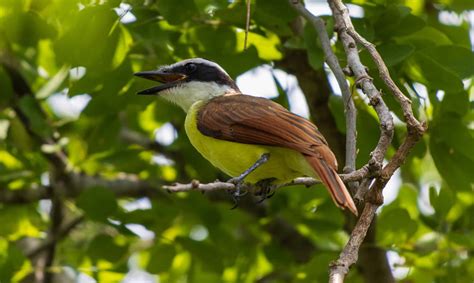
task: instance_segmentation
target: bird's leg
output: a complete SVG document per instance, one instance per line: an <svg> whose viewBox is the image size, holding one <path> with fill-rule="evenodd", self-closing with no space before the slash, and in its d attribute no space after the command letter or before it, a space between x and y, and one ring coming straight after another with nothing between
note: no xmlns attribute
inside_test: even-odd
<svg viewBox="0 0 474 283"><path fill-rule="evenodd" d="M256 185L261 189L255 194L261 196L261 199L257 201L257 203L261 203L265 200L272 197L275 193L274 189L276 188L276 185L272 184L276 179L277 178L269 178L258 181Z"/></svg>
<svg viewBox="0 0 474 283"><path fill-rule="evenodd" d="M232 194L234 202L235 203L233 208L232 209L236 208L238 205L239 198L246 194L242 194L241 191L244 179L251 173L257 169L259 167L268 161L270 155L269 153L265 153L260 156L260 157L254 164L237 177L231 178L228 182L234 183L236 187L236 191Z"/></svg>

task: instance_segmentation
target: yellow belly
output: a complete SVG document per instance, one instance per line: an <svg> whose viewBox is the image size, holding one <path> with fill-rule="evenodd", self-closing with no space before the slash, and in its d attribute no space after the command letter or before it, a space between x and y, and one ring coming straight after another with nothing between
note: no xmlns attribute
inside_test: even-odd
<svg viewBox="0 0 474 283"><path fill-rule="evenodd" d="M197 111L204 102L197 102L191 106L188 112L185 123L186 132L193 146L210 162L225 173L232 177L238 176L251 166L265 153L270 153L269 160L246 177L246 182L255 183L264 179L275 178L277 183L281 183L288 182L297 177L306 176L316 177L313 170L300 152L289 149L278 147L245 144L216 139L202 134L197 127L197 121L196 117Z"/></svg>

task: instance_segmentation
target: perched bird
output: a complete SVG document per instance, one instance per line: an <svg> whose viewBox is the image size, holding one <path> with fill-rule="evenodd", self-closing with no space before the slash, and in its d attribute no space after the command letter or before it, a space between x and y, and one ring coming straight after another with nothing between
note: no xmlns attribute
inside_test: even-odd
<svg viewBox="0 0 474 283"><path fill-rule="evenodd" d="M303 175L320 179L326 187L338 207L347 208L357 216L357 209L344 184L337 173L337 162L325 139L316 126L306 119L290 112L279 104L267 99L242 94L236 84L223 68L213 62L198 57L181 61L171 65L162 67L157 70L140 72L134 75L163 84L142 91L137 94L146 95L157 95L177 104L186 111L185 129L191 143L200 153L216 167L232 177L239 190L242 182L257 183L267 180L273 184L285 183Z"/></svg>

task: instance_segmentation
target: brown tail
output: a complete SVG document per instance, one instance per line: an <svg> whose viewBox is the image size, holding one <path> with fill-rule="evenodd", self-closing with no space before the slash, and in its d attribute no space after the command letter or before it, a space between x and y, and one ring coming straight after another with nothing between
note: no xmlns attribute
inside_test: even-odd
<svg viewBox="0 0 474 283"><path fill-rule="evenodd" d="M308 161L328 190L332 198L336 205L343 208L343 209L348 208L354 215L358 215L357 209L347 189L335 170L327 164L325 160L316 156L306 156L307 161Z"/></svg>

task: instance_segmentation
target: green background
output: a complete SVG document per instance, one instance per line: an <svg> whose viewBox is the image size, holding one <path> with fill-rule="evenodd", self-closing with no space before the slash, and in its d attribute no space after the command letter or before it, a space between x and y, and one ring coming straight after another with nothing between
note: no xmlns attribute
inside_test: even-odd
<svg viewBox="0 0 474 283"><path fill-rule="evenodd" d="M37 258L27 257L28 250L46 236L51 223L50 202L45 200L13 203L4 197L7 193L27 194L41 187L58 191L64 222L84 214L85 220L58 242L52 269L58 276L75 277L86 275L100 282L120 282L131 269L142 269L161 282L326 282L329 262L335 259L346 242L353 219L335 207L322 186L285 188L259 206L250 195L237 210L229 210L233 203L226 192L168 194L160 189L160 185L197 179L204 182L228 178L214 168L192 148L183 130L184 113L175 106L152 97L136 96L136 92L155 84L133 78L133 73L192 57L202 57L218 62L233 78L265 63L296 76L305 95L310 114L330 143L340 162L344 164L344 117L341 97L333 94L323 64L323 54L315 32L310 25L301 20L286 0L251 0L251 21L248 48L244 51L245 7L243 1L209 0L129 0L126 7L137 19L127 24L120 21L124 13L114 11L122 0L0 0L0 62L12 64L25 79L34 94L21 97L14 93L14 84L5 67L0 67L0 282L31 282ZM364 17L352 19L356 29L377 46L396 83L411 98L416 116L428 123L428 131L401 169L396 187L399 191L395 200L382 208L377 217L377 226L362 249L359 263L348 275L347 282L379 282L372 269L384 264L386 250L396 266L395 277L403 282L472 282L474 275L474 134L473 90L474 58L469 32L474 20L474 2L470 0L410 1L351 1L364 10ZM67 152L70 171L109 180L116 180L126 175L152 184L153 196L138 193L133 197L117 197L114 186L81 187L80 194L67 198L69 186L55 186L54 165L45 158L45 152ZM379 135L377 117L356 89L351 88L358 111L358 167L366 163ZM51 106L50 99L60 91L71 97L87 93L91 99L79 117L63 115ZM360 55L393 114L402 121L401 109L380 80L368 53L361 49ZM176 129L177 137L170 145L156 143L155 131L168 122ZM405 125L397 121L394 139L386 158L390 158L406 134ZM153 232L155 237L142 238L125 225L135 223ZM288 106L287 92L275 77L279 92L275 100ZM346 60L342 47L334 36L333 47L343 68ZM55 137L56 145L40 146L33 134L44 139ZM15 109L26 113L32 132L26 129ZM333 19L325 15L328 33L333 36ZM167 162L152 162L155 155L166 157ZM137 198L145 206L131 209ZM124 132L134 134L135 140L125 137Z"/></svg>

